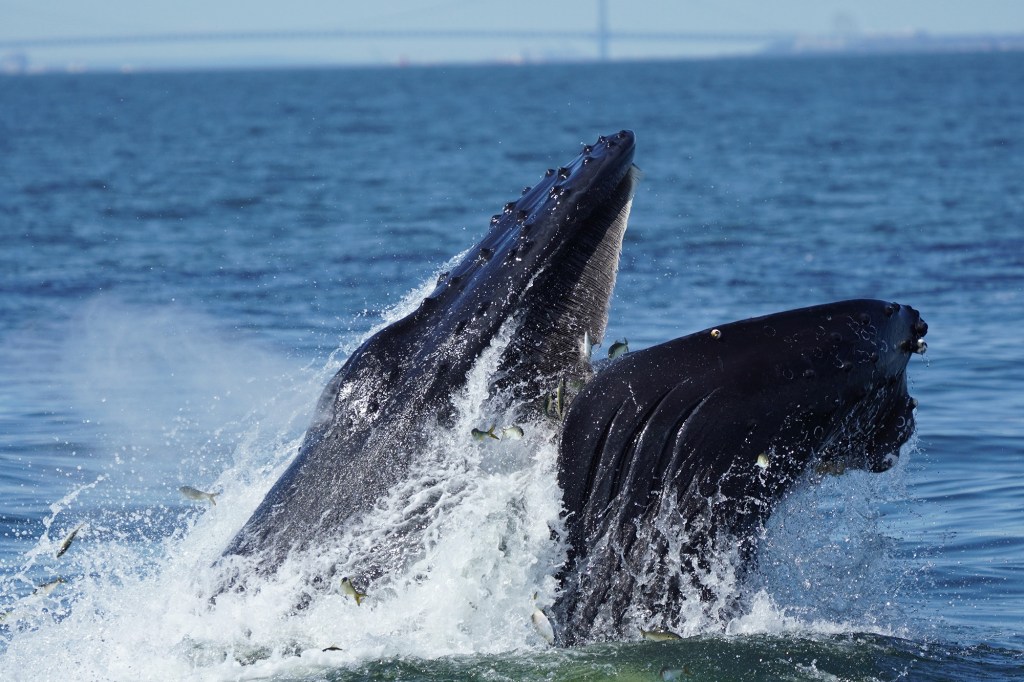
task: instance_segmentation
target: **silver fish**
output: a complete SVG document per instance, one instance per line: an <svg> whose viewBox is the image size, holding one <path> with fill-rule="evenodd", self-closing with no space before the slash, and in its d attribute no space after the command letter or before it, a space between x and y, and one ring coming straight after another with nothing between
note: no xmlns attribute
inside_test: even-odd
<svg viewBox="0 0 1024 682"><path fill-rule="evenodd" d="M658 628L657 629L647 630L640 629L640 632L644 639L661 642L667 641L680 640L681 638L679 635L666 629Z"/></svg>
<svg viewBox="0 0 1024 682"><path fill-rule="evenodd" d="M85 525L85 522L80 523L72 530L67 534L61 543L55 555L55 558L59 558L67 552L78 533Z"/></svg>
<svg viewBox="0 0 1024 682"><path fill-rule="evenodd" d="M500 440L500 438L495 432L496 425L493 424L488 430L472 429L472 435L475 440L480 441L485 441L488 437L496 440Z"/></svg>
<svg viewBox="0 0 1024 682"><path fill-rule="evenodd" d="M190 486L182 486L178 489L184 496L190 499L198 501L207 500L213 505L216 505L215 497L221 493L210 493L202 491Z"/></svg>
<svg viewBox="0 0 1024 682"><path fill-rule="evenodd" d="M355 599L357 606L361 605L362 600L368 595L357 590L349 577L343 577L340 584L342 593Z"/></svg>
<svg viewBox="0 0 1024 682"><path fill-rule="evenodd" d="M594 345L593 341L589 334L589 330L585 332L581 345L582 356L589 361L591 357Z"/></svg>
<svg viewBox="0 0 1024 682"><path fill-rule="evenodd" d="M501 435L503 440L521 440L524 436L524 432L522 428L517 425L513 425L504 428Z"/></svg>
<svg viewBox="0 0 1024 682"><path fill-rule="evenodd" d="M542 638L549 644L553 644L555 639L553 629L549 620L542 610L535 606L531 617L531 621L535 629Z"/></svg>
<svg viewBox="0 0 1024 682"><path fill-rule="evenodd" d="M609 349L608 354L608 359L616 359L628 353L629 352L628 339L623 338L623 341L617 341L612 344Z"/></svg>
<svg viewBox="0 0 1024 682"><path fill-rule="evenodd" d="M49 595L60 585L66 582L64 578L58 576L57 578L37 586L33 592L34 596L36 594L45 596Z"/></svg>
<svg viewBox="0 0 1024 682"><path fill-rule="evenodd" d="M548 394L545 398L545 403L544 408L546 416L562 419L564 415L566 393L564 379L560 379L554 394Z"/></svg>

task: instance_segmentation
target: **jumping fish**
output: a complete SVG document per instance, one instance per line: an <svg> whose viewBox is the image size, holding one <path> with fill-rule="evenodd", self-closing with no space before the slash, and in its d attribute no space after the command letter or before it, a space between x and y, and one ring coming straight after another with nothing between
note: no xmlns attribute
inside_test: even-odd
<svg viewBox="0 0 1024 682"><path fill-rule="evenodd" d="M628 353L629 352L628 339L623 338L623 341L617 341L609 347L608 356L609 359L616 359Z"/></svg>
<svg viewBox="0 0 1024 682"><path fill-rule="evenodd" d="M215 497L221 493L211 493L202 491L190 486L182 486L178 489L184 496L192 500L200 501L204 500L208 500L212 505L216 505Z"/></svg>
<svg viewBox="0 0 1024 682"><path fill-rule="evenodd" d="M64 578L58 576L57 578L41 584L37 586L33 592L33 595L37 595L48 596L60 585L66 582Z"/></svg>
<svg viewBox="0 0 1024 682"><path fill-rule="evenodd" d="M496 425L493 424L488 430L472 429L472 435L475 440L480 441L485 441L488 437L496 440L500 440L500 438L495 432Z"/></svg>
<svg viewBox="0 0 1024 682"><path fill-rule="evenodd" d="M678 640L682 639L679 635L666 629L659 629L647 630L640 629L640 632L644 639L660 642Z"/></svg>
<svg viewBox="0 0 1024 682"><path fill-rule="evenodd" d="M85 522L80 523L72 530L67 534L61 543L55 555L55 558L59 558L67 552L78 533L85 525Z"/></svg>
<svg viewBox="0 0 1024 682"><path fill-rule="evenodd" d="M565 405L565 383L564 379L560 379L554 394L548 394L545 398L545 414L548 416L562 419L564 415Z"/></svg>
<svg viewBox="0 0 1024 682"><path fill-rule="evenodd" d="M368 595L365 593L359 592L348 577L343 577L340 584L342 593L355 599L357 606L361 605L361 601Z"/></svg>
<svg viewBox="0 0 1024 682"><path fill-rule="evenodd" d="M590 360L594 346L593 341L589 334L589 330L585 332L581 345L582 356L588 361Z"/></svg>
<svg viewBox="0 0 1024 682"><path fill-rule="evenodd" d="M524 432L522 428L517 425L513 425L504 428L502 431L502 439L509 440L521 440L524 436Z"/></svg>

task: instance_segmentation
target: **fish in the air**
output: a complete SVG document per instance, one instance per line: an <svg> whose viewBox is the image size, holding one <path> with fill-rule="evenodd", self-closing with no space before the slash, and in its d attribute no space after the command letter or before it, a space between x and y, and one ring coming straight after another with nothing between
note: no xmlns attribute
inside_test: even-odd
<svg viewBox="0 0 1024 682"><path fill-rule="evenodd" d="M629 352L628 339L623 338L623 341L616 341L609 347L608 356L609 359L616 359L628 353Z"/></svg>
<svg viewBox="0 0 1024 682"><path fill-rule="evenodd" d="M84 522L80 523L72 530L67 534L61 543L55 555L55 558L59 558L67 552L80 530L85 526Z"/></svg>
<svg viewBox="0 0 1024 682"><path fill-rule="evenodd" d="M182 486L178 489L184 496L190 499L198 501L207 500L213 505L216 505L215 497L221 493L213 493L205 492L190 486Z"/></svg>
<svg viewBox="0 0 1024 682"><path fill-rule="evenodd" d="M355 587L350 578L346 577L343 577L340 584L342 593L355 599L357 606L361 605L361 602L368 594L358 591Z"/></svg>

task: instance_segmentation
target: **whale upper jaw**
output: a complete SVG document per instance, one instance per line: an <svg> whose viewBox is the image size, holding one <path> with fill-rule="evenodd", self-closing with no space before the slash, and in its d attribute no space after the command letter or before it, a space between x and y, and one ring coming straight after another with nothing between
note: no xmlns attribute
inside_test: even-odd
<svg viewBox="0 0 1024 682"><path fill-rule="evenodd" d="M638 173L633 165L636 138L627 130L589 144L567 165L550 171L492 219L487 235L452 268L413 312L370 337L350 357L323 391L297 456L226 549L225 555L253 556L258 573L272 573L291 550L303 550L365 512L407 473L411 458L423 447L427 430L451 423L454 396L462 389L473 366L503 328L513 330L493 381L494 391L513 395L522 403L533 400L558 375L590 371L579 344L585 333L598 340L603 334L623 237Z"/></svg>

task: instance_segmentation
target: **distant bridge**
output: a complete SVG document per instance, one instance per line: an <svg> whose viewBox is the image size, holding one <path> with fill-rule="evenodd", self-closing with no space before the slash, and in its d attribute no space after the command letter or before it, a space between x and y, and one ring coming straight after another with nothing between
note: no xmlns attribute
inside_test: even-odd
<svg viewBox="0 0 1024 682"><path fill-rule="evenodd" d="M795 39L795 33L743 32L608 31L604 22L597 30L539 30L517 29L479 30L468 29L412 30L390 29L331 29L309 30L177 32L97 36L60 36L19 39L0 39L0 49L12 50L16 49L126 45L209 42L257 42L331 40L369 40L392 39L425 40L542 40L587 41L597 43L599 56L607 58L609 42L667 42L690 43L715 42L764 44Z"/></svg>

